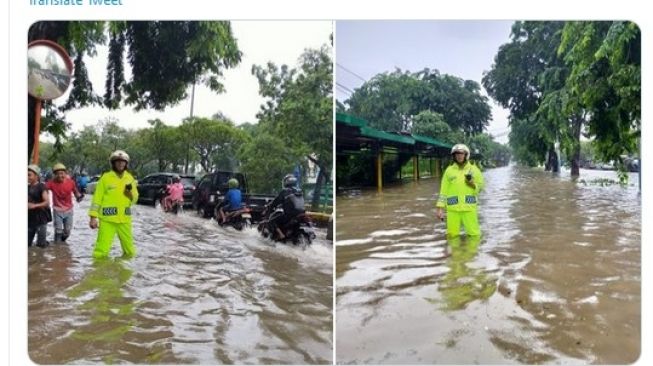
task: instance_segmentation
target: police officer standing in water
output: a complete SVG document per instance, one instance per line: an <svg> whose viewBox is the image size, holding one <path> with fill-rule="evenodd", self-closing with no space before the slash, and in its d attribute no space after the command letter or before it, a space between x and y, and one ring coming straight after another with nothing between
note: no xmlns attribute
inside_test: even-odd
<svg viewBox="0 0 653 366"><path fill-rule="evenodd" d="M454 238L460 236L461 223L463 225L468 236L480 237L481 233L478 221L477 207L479 194L484 186L484 180L479 168L469 161L470 150L465 144L456 144L451 151L453 162L445 171L442 179L440 193L437 203L437 216L440 220L444 220L444 211L446 207L447 225L447 238Z"/></svg>
<svg viewBox="0 0 653 366"><path fill-rule="evenodd" d="M137 253L133 242L132 227L131 207L138 199L137 183L134 178L126 169L129 162L129 155L124 151L116 149L110 156L111 171L104 172L98 181L89 212L90 219L89 226L93 229L99 228L98 234L93 254L94 259L108 257L114 236L118 234L123 252L123 257L132 257Z"/></svg>

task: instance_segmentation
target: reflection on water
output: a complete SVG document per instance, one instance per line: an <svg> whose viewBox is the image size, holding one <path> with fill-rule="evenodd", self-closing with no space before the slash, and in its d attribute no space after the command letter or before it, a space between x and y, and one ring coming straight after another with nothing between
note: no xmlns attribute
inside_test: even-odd
<svg viewBox="0 0 653 366"><path fill-rule="evenodd" d="M449 268L448 272L442 279L438 288L444 303L443 310L459 310L463 309L471 302L477 300L484 300L490 297L496 290L496 278L488 275L484 270L476 268L471 268L468 264L477 254L480 241L480 237L458 237L448 239L448 243L451 253L449 259L445 265Z"/></svg>
<svg viewBox="0 0 653 366"><path fill-rule="evenodd" d="M336 265L337 305L337 363L454 363L630 363L638 357L640 350L641 207L636 174L630 175L630 187L576 184L566 172L557 177L539 170L507 167L485 171L486 187L480 198L480 221L484 235L476 242L468 238L447 243L444 224L436 221L434 205L440 182L428 180L388 188L381 194L371 191L338 197ZM616 179L615 172L580 171L586 181L605 178Z"/></svg>
<svg viewBox="0 0 653 366"><path fill-rule="evenodd" d="M272 243L261 239L255 229L242 232L218 227L214 222L187 214L172 216L142 205L135 208L134 234L139 253L137 257L129 260L120 259L120 245L115 240L111 259L94 262L91 257L96 231L87 230L88 201L76 210L75 226L68 245L53 244L49 248L29 251L29 356L37 363L124 363L210 364L223 363L284 364L319 364L332 363L332 248L323 238L326 233L318 231L318 240L306 250Z"/></svg>

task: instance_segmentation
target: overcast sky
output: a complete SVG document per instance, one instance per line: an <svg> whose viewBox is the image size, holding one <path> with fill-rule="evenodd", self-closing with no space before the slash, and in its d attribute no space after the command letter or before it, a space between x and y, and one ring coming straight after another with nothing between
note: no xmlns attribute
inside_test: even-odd
<svg viewBox="0 0 653 366"><path fill-rule="evenodd" d="M264 100L258 95L258 82L251 72L252 64L264 65L270 60L278 65L285 64L295 68L301 55L306 48L318 48L325 44L330 45L329 37L333 30L333 23L329 21L232 21L233 33L243 54L241 62L236 68L225 70L223 80L226 92L222 94L216 94L203 85L197 85L195 93L194 116L209 117L219 111L223 113L237 124L248 122L256 123L255 116ZM65 117L71 124L72 131L77 131L88 125L94 125L100 120L110 116L118 119L121 126L128 128L140 128L149 126L146 121L157 118L170 125L179 125L183 119L189 116L190 110L190 86L188 90L189 98L161 112L147 110L136 113L130 106L113 111L99 107L85 108L69 111ZM95 92L100 95L104 95L108 47L99 47L97 57L85 59L88 71ZM67 94L56 101L63 103L67 98ZM125 77L129 80L131 74L127 69Z"/></svg>
<svg viewBox="0 0 653 366"><path fill-rule="evenodd" d="M514 21L337 21L336 26L336 61L340 66L335 67L337 83L351 90L359 87L362 83L377 74L399 68L413 72L422 70L426 67L439 70L443 74L449 74L481 83L483 72L490 69L499 46L509 41L510 29ZM495 104L490 97L493 119L490 123L487 131L496 136L496 141L503 143L507 142L508 123L507 123L508 111ZM341 87L336 87L336 98L342 102L350 96L350 92ZM345 71L343 67L357 75Z"/></svg>

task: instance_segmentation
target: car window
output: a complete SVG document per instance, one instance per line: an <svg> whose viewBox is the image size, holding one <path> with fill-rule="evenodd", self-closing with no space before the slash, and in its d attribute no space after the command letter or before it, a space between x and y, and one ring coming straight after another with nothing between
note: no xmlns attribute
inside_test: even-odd
<svg viewBox="0 0 653 366"><path fill-rule="evenodd" d="M150 184L152 180L152 177L148 177L150 176L146 177L138 183L141 184Z"/></svg>
<svg viewBox="0 0 653 366"><path fill-rule="evenodd" d="M188 177L182 177L181 180L181 182L185 188L188 187L192 187L195 185L195 181L194 178Z"/></svg>
<svg viewBox="0 0 653 366"><path fill-rule="evenodd" d="M96 182L98 181L100 177L99 176L95 176L91 178L89 182L89 183L92 182Z"/></svg>
<svg viewBox="0 0 653 366"><path fill-rule="evenodd" d="M224 172L220 172L216 174L216 180L215 182L217 186L226 186L228 181L231 177L232 175L229 173Z"/></svg>
<svg viewBox="0 0 653 366"><path fill-rule="evenodd" d="M162 175L158 175L154 177L152 183L157 184L167 184L167 177Z"/></svg>
<svg viewBox="0 0 653 366"><path fill-rule="evenodd" d="M200 181L199 185L198 185L200 189L206 189L210 187L210 180L211 176L209 175L205 175Z"/></svg>

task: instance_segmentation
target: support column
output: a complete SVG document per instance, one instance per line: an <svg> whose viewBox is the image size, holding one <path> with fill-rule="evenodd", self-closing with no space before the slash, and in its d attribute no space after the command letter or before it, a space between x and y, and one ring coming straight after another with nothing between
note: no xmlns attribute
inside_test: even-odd
<svg viewBox="0 0 653 366"><path fill-rule="evenodd" d="M413 180L416 181L419 179L419 157L418 155L414 155L412 159L413 161Z"/></svg>
<svg viewBox="0 0 653 366"><path fill-rule="evenodd" d="M436 159L435 162L435 173L434 177L436 177L436 178L441 176L441 159Z"/></svg>
<svg viewBox="0 0 653 366"><path fill-rule="evenodd" d="M376 158L376 162L377 184L377 188L378 192L381 192L383 187L383 152L379 151Z"/></svg>

